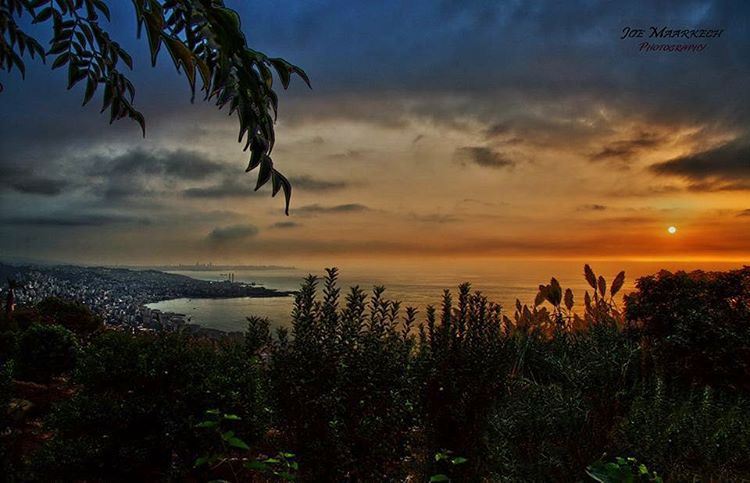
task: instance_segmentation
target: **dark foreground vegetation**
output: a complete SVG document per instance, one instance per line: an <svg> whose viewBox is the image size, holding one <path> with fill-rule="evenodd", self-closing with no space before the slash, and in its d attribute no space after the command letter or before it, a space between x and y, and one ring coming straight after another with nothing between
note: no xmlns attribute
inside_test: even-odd
<svg viewBox="0 0 750 483"><path fill-rule="evenodd" d="M160 481L175 480L284 481L662 481L747 481L750 477L750 268L722 273L662 273L641 279L621 308L615 300L625 274L608 283L585 267L591 289L581 314L574 313L574 295L552 279L529 307L518 303L510 315L465 284L454 294L446 292L440 305L421 314L387 299L381 287L369 295L356 287L341 295L333 269L322 282L309 276L296 297L292 329L270 332L267 321L251 317L244 343L195 339L176 332L136 336L77 322L64 304L47 302L36 319L21 309L3 319L0 380L1 428L0 473L11 481Z"/></svg>

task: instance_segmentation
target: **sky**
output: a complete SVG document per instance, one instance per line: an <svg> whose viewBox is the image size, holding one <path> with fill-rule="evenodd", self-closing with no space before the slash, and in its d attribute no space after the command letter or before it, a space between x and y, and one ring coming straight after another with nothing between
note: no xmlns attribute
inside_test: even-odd
<svg viewBox="0 0 750 483"><path fill-rule="evenodd" d="M95 104L81 108L83 86L66 91L64 74L28 60L25 81L16 72L0 74L5 90L0 95L0 248L4 256L99 264L149 264L206 263L279 264L315 261L331 264L344 260L448 260L460 258L710 260L750 261L750 3L743 1L429 1L391 2L239 0L226 3L239 11L250 46L304 67L312 81L312 91L297 78L281 96L273 163L294 185L290 215L285 217L282 197L271 198L268 186L254 193L256 173L245 174L248 156L237 142L237 120L207 103L191 103L188 85L163 52L155 69L150 66L144 39L135 39L135 21L128 2L116 2L109 31L134 57L135 106L146 115L147 138L131 120L110 124ZM707 39L620 39L625 27L648 30L652 27L674 29L724 29L720 37ZM640 51L644 40L656 44L707 44L701 52Z"/></svg>

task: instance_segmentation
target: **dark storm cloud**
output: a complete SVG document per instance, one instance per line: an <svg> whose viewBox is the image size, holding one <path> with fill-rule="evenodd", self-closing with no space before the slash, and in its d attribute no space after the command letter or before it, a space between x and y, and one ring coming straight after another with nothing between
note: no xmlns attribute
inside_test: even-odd
<svg viewBox="0 0 750 483"><path fill-rule="evenodd" d="M750 217L750 209L746 209L741 211L737 214L737 216L744 217Z"/></svg>
<svg viewBox="0 0 750 483"><path fill-rule="evenodd" d="M744 137L726 143L715 148L652 165L650 169L657 174L681 177L693 182L690 188L695 191L717 191L750 189L750 138Z"/></svg>
<svg viewBox="0 0 750 483"><path fill-rule="evenodd" d="M207 236L208 240L214 242L226 242L247 239L255 236L259 233L259 229L255 226L251 224L238 224L224 227L218 227L213 229Z"/></svg>
<svg viewBox="0 0 750 483"><path fill-rule="evenodd" d="M478 166L496 169L515 166L515 162L509 159L502 153L498 152L486 147L475 147L465 147L457 148L454 153L454 159L463 164L474 164Z"/></svg>
<svg viewBox="0 0 750 483"><path fill-rule="evenodd" d="M315 214L346 213L352 213L370 211L371 209L365 205L354 203L344 204L330 206L322 206L318 204L307 205L293 210L293 213L300 214Z"/></svg>

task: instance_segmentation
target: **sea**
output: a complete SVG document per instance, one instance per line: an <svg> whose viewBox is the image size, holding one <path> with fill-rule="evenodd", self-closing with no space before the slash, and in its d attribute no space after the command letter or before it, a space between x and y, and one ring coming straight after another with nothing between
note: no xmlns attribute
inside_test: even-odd
<svg viewBox="0 0 750 483"><path fill-rule="evenodd" d="M349 287L358 286L368 291L377 286L384 286L386 298L402 301L402 308L413 306L423 315L426 307L431 304L439 307L443 291L448 288L454 292L459 284L469 281L474 291L479 291L501 305L506 313L513 314L516 299L524 303L532 304L540 284L548 284L551 277L555 277L564 289L569 288L574 292L576 307L581 308L585 291L590 289L583 275L584 261L507 260L499 261L444 261L424 263L404 262L376 264L340 264L339 285L342 289L342 300ZM288 296L274 298L176 299L147 304L149 308L186 315L191 323L228 332L245 330L247 319L250 315L267 317L273 326L291 326L290 315L294 298ZM602 275L609 284L622 269L626 272L625 284L618 298L634 289L637 278L663 270L726 270L739 268L750 263L698 261L684 262L602 261L589 263L597 276ZM311 274L323 277L325 267L321 265L289 268L266 268L233 271L235 281L251 283L284 291L298 290L304 276ZM203 270L182 270L169 272L204 280L226 280L228 269L219 271Z"/></svg>

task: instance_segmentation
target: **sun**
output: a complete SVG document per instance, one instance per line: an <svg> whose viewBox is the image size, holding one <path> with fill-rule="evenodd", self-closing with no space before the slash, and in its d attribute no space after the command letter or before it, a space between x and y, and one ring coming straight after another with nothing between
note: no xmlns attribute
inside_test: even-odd
<svg viewBox="0 0 750 483"><path fill-rule="evenodd" d="M667 228L667 232L671 235L673 235L677 233L677 228L674 226L670 226Z"/></svg>

